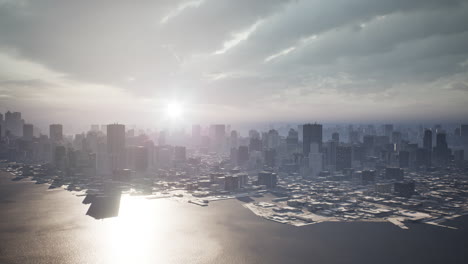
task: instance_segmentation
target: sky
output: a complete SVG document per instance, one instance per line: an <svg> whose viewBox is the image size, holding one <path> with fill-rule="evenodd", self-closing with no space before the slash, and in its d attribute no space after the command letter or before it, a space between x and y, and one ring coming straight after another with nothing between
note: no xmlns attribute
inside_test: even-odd
<svg viewBox="0 0 468 264"><path fill-rule="evenodd" d="M116 122L156 127L167 122L175 122L175 117L166 111L176 108L178 123L325 122L426 121L466 121L468 114L468 0L454 0L235 0L220 0L100 1L0 0L0 111L21 111L27 121L43 124L58 123L81 125Z"/></svg>

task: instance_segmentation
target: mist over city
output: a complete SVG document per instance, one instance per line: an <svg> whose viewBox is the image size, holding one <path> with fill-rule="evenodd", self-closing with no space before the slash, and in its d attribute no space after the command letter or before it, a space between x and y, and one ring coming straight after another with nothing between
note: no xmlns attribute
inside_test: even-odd
<svg viewBox="0 0 468 264"><path fill-rule="evenodd" d="M468 0L164 0L112 1L0 0L0 263L248 263L466 263L468 242Z"/></svg>

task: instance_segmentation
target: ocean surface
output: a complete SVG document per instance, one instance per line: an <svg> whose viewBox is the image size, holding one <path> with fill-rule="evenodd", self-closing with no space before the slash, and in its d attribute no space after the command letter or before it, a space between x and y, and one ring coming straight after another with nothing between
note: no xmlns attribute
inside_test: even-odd
<svg viewBox="0 0 468 264"><path fill-rule="evenodd" d="M31 181L12 181L9 174L0 172L0 264L53 263L61 264L68 263L226 263L230 264L239 263L357 263L361 264L372 263L468 263L468 217L462 217L445 224L459 228L455 230L422 224L408 224L410 230L403 230L389 223L323 223L302 227L297 227L276 223L260 218L242 206L242 201L232 200L212 202L206 207L165 199L149 199L133 196L122 196L119 217L98 220L86 215L89 205L81 204L84 199L60 188L49 190L47 184L36 184Z"/></svg>

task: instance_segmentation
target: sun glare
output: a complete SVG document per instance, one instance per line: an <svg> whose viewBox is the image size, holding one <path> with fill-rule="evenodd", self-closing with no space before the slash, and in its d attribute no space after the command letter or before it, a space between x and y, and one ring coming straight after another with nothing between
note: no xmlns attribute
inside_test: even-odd
<svg viewBox="0 0 468 264"><path fill-rule="evenodd" d="M182 117L183 111L183 105L177 102L170 102L166 107L166 115L171 119L178 119Z"/></svg>

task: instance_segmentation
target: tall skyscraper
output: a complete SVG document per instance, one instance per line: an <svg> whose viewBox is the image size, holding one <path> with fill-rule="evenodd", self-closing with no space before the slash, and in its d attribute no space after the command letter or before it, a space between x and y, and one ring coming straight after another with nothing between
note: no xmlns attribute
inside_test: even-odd
<svg viewBox="0 0 468 264"><path fill-rule="evenodd" d="M51 141L56 142L61 141L63 138L63 126L60 124L51 124L49 127L49 136Z"/></svg>
<svg viewBox="0 0 468 264"><path fill-rule="evenodd" d="M276 163L276 157L277 153L275 149L269 148L271 149L266 149L264 152L264 157L265 165L269 167L275 167Z"/></svg>
<svg viewBox="0 0 468 264"><path fill-rule="evenodd" d="M22 136L22 131L24 122L25 121L21 119L21 113L19 112L11 112L9 111L5 113L5 122L4 120L5 129L4 127L5 134L7 130L8 131L13 135L18 137Z"/></svg>
<svg viewBox="0 0 468 264"><path fill-rule="evenodd" d="M119 124L111 124L107 126L107 148L110 161L110 168L112 171L118 169L124 169L125 163L125 125Z"/></svg>
<svg viewBox="0 0 468 264"><path fill-rule="evenodd" d="M374 154L375 140L375 136L373 135L365 135L363 138L363 145L365 153L368 156L373 156Z"/></svg>
<svg viewBox="0 0 468 264"><path fill-rule="evenodd" d="M304 156L308 156L310 152L310 147L311 143L317 143L319 146L319 152L321 152L322 148L322 124L318 124L314 123L316 124L307 124L303 125L303 152Z"/></svg>
<svg viewBox="0 0 468 264"><path fill-rule="evenodd" d="M436 138L436 147L442 149L447 149L448 147L447 141L446 138L446 134L444 133L437 133Z"/></svg>
<svg viewBox="0 0 468 264"><path fill-rule="evenodd" d="M333 172L336 168L337 146L338 148L339 143L337 141L333 140L329 141L330 142L325 143L326 153L325 151L324 157L325 161L326 169Z"/></svg>
<svg viewBox="0 0 468 264"><path fill-rule="evenodd" d="M278 147L280 138L277 130L272 129L267 133L266 138L266 148L270 148L275 149Z"/></svg>
<svg viewBox="0 0 468 264"><path fill-rule="evenodd" d="M239 136L237 131L236 130L232 130L231 132L230 141L230 147L233 148L237 148L239 143L238 142L238 138Z"/></svg>
<svg viewBox="0 0 468 264"><path fill-rule="evenodd" d="M321 171L322 171L323 161L323 157L322 153L319 152L319 146L316 142L310 144L310 152L308 156L309 158L309 167L311 174L311 176L318 176Z"/></svg>
<svg viewBox="0 0 468 264"><path fill-rule="evenodd" d="M349 168L352 168L352 147L350 146L338 146L336 151L336 168L337 170L341 170Z"/></svg>
<svg viewBox="0 0 468 264"><path fill-rule="evenodd" d="M288 133L288 135L286 139L286 143L287 153L290 155L297 152L298 150L298 132L295 130L291 128Z"/></svg>
<svg viewBox="0 0 468 264"><path fill-rule="evenodd" d="M436 145L434 149L434 158L436 165L440 166L444 166L447 165L451 151L448 147L447 141L446 138L446 134L441 132L436 134Z"/></svg>
<svg viewBox="0 0 468 264"><path fill-rule="evenodd" d="M223 124L215 124L210 126L210 137L212 141L211 147L213 151L215 151L221 154L224 150L224 144L226 133L226 126Z"/></svg>
<svg viewBox="0 0 468 264"><path fill-rule="evenodd" d="M239 146L237 154L237 164L240 166L246 164L249 159L249 148L246 146Z"/></svg>
<svg viewBox="0 0 468 264"><path fill-rule="evenodd" d="M23 139L28 140L26 141L31 141L33 138L33 125L31 124L24 124L23 127Z"/></svg>
<svg viewBox="0 0 468 264"><path fill-rule="evenodd" d="M186 161L186 147L182 146L175 146L174 149L174 161L178 162L182 162Z"/></svg>
<svg viewBox="0 0 468 264"><path fill-rule="evenodd" d="M460 135L462 139L462 141L464 144L468 144L468 124L462 124L460 128Z"/></svg>
<svg viewBox="0 0 468 264"><path fill-rule="evenodd" d="M424 132L423 143L423 148L431 152L432 152L432 131L428 129L427 128Z"/></svg>

